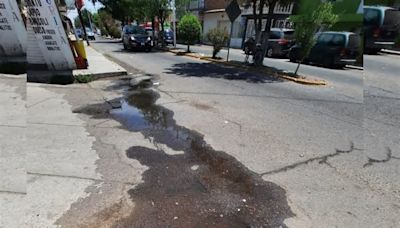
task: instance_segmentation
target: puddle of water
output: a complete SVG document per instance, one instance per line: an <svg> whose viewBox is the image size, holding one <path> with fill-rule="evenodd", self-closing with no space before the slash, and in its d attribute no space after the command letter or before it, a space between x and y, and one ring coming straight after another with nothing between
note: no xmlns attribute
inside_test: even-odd
<svg viewBox="0 0 400 228"><path fill-rule="evenodd" d="M129 94L121 103L121 107L110 111L111 115L129 130L142 133L145 137L151 139L155 145L164 145L176 151L183 151L183 154L169 155L161 149L156 150L135 146L128 149L127 156L150 168L143 173L143 183L128 192L135 203L135 208L130 216L117 222L113 227L230 227L285 227L283 221L287 218L294 216L288 205L285 190L271 182L266 182L258 175L247 168L233 157L224 152L215 150L205 142L204 137L196 132L176 124L173 112L155 103L160 96L152 90L142 90ZM92 111L96 107L88 107L80 112ZM98 107L105 107L101 103Z"/></svg>
<svg viewBox="0 0 400 228"><path fill-rule="evenodd" d="M111 110L110 112L113 116L116 119L129 129L133 131L139 131L148 128L152 126L150 122L149 122L145 119L145 115L142 112L142 111L135 107L131 106L124 100L125 101L121 101L121 108Z"/></svg>
<svg viewBox="0 0 400 228"><path fill-rule="evenodd" d="M284 219L293 216L286 200L285 191L275 184L263 181L259 176L249 170L234 158L223 152L214 150L204 141L204 137L198 133L184 127L177 125L173 117L173 112L155 104L160 95L152 90L145 90L129 95L124 101L120 111L125 114L115 117L130 130L139 131L147 137L152 137L155 144L163 144L175 150L183 150L185 154L175 155L169 155L161 150L156 150L140 147L132 147L127 152L128 157L137 160L150 168L144 174L144 183L128 192L137 206L132 215L117 225L124 227L272 227L282 227Z"/></svg>

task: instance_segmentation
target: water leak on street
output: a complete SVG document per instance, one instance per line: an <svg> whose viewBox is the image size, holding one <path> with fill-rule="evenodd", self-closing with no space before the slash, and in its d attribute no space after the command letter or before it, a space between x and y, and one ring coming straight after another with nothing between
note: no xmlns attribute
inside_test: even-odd
<svg viewBox="0 0 400 228"><path fill-rule="evenodd" d="M115 227L283 227L283 220L294 215L287 204L285 192L282 188L272 183L263 181L258 175L250 171L234 158L223 152L214 150L204 141L204 137L198 133L181 126L178 126L173 118L173 112L155 103L160 95L151 89L134 92L121 102L121 108L112 110L111 114L126 127L132 131L139 131L147 138L152 139L155 145L164 145L176 151L184 151L184 154L174 155L169 155L163 151L161 147L157 150L141 147L132 147L127 152L128 157L139 161L150 168L143 175L144 183L128 192L137 206L130 217L118 223Z"/></svg>
<svg viewBox="0 0 400 228"><path fill-rule="evenodd" d="M157 149L134 146L127 150L127 157L137 160L148 168L143 175L143 183L128 192L135 204L135 208L130 216L115 223L113 227L224 227L228 228L241 227L285 227L284 220L294 216L287 202L285 190L273 183L264 181L259 175L249 170L233 157L224 152L215 150L206 142L201 134L179 125L174 121L174 112L156 104L159 94L151 89L144 89L131 92L120 103L120 107L110 110L112 117L120 122L128 130L141 133L153 143ZM78 112L88 113L103 116L103 112L96 110L104 107L104 103L97 106L86 107ZM172 155L167 153L162 149L166 147L183 153Z"/></svg>

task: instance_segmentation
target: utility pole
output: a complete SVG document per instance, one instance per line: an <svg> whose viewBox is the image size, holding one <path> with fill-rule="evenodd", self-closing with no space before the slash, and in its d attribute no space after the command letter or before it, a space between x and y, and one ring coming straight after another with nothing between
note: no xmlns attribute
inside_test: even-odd
<svg viewBox="0 0 400 228"><path fill-rule="evenodd" d="M171 5L172 3L173 17L173 33L174 45L175 49L177 45L176 32L176 9L175 0L172 0L172 1Z"/></svg>
<svg viewBox="0 0 400 228"><path fill-rule="evenodd" d="M87 12L87 14L89 21L89 26L92 32L93 32L93 28L92 24L91 15L89 11L90 10L85 11Z"/></svg>
<svg viewBox="0 0 400 228"><path fill-rule="evenodd" d="M175 0L170 0L170 5L172 9L172 26L174 30L173 29L174 33L174 46L176 49L176 11Z"/></svg>

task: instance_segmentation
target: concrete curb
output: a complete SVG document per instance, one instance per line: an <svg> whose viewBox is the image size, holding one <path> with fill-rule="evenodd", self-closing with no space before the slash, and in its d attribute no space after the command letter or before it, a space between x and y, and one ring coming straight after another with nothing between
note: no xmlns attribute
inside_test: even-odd
<svg viewBox="0 0 400 228"><path fill-rule="evenodd" d="M387 49L382 49L380 52L387 54L400 55L400 51L391 50Z"/></svg>
<svg viewBox="0 0 400 228"><path fill-rule="evenodd" d="M352 65L347 65L344 67L351 69L360 70L364 70L364 67Z"/></svg>
<svg viewBox="0 0 400 228"><path fill-rule="evenodd" d="M92 46L90 46L94 51L101 55L106 59L111 62L115 64L120 68L123 70L104 72L94 72L89 69L79 70L74 70L73 72L73 76L75 77L85 75L89 75L94 78L92 79L95 80L96 80L109 77L114 77L123 76L128 74L126 69L121 66L117 63L109 58L108 59L106 55L104 55L94 47Z"/></svg>
<svg viewBox="0 0 400 228"><path fill-rule="evenodd" d="M251 68L242 64L238 64L221 60L212 59L211 57L204 56L194 53L189 53L183 52L179 49L173 49L175 50L168 49L164 49L160 48L160 50L168 51L169 52L182 56L186 56L211 62L224 65L227 66L234 67L251 72L268 74L268 76L271 76L271 72L275 78L276 77L286 80L305 85L313 85L318 86L327 85L327 81L315 79L297 78L286 75L281 74L277 72L273 72L266 70L268 69L255 68L253 67Z"/></svg>

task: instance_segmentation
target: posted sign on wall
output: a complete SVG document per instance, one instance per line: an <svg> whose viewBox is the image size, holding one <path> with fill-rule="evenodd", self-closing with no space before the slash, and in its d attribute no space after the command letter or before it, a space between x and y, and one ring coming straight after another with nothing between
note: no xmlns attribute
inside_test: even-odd
<svg viewBox="0 0 400 228"><path fill-rule="evenodd" d="M76 68L75 62L59 13L54 0L26 0L25 3L27 7L28 27L29 27L28 31L33 34L35 38L32 42L37 42L28 44L29 45L38 45L49 69L50 70L71 70Z"/></svg>
<svg viewBox="0 0 400 228"><path fill-rule="evenodd" d="M24 56L26 53L26 39L27 35L23 20L19 9L17 4L15 0L0 0L0 56Z"/></svg>

